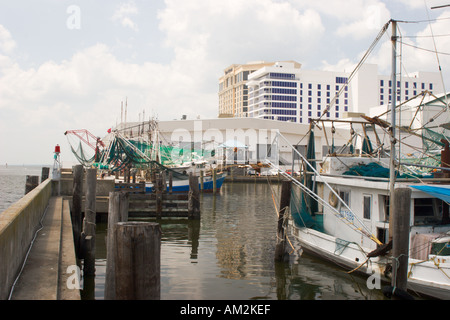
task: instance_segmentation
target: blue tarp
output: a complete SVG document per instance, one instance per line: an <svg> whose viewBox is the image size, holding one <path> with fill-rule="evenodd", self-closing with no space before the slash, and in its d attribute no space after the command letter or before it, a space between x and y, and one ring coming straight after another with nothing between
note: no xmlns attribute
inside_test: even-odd
<svg viewBox="0 0 450 320"><path fill-rule="evenodd" d="M450 203L450 186L438 186L422 185L418 186L416 185L412 185L410 186L421 191L427 193L448 203Z"/></svg>

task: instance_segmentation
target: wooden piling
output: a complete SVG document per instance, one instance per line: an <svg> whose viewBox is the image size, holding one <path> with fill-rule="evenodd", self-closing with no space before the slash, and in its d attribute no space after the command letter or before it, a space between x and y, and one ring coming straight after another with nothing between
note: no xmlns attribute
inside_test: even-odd
<svg viewBox="0 0 450 320"><path fill-rule="evenodd" d="M204 186L204 171L202 170L200 170L200 192L203 192Z"/></svg>
<svg viewBox="0 0 450 320"><path fill-rule="evenodd" d="M169 185L168 190L169 188L169 194L172 194L173 184L173 174L170 170L169 173Z"/></svg>
<svg viewBox="0 0 450 320"><path fill-rule="evenodd" d="M49 178L49 174L50 168L48 167L43 167L41 173L41 183L45 181L45 180Z"/></svg>
<svg viewBox="0 0 450 320"><path fill-rule="evenodd" d="M283 180L282 183L281 188L280 207L278 215L277 234L277 242L275 250L275 261L283 261L284 257L285 251L286 236L284 226L285 218L285 214L290 206L291 192L291 180Z"/></svg>
<svg viewBox="0 0 450 320"><path fill-rule="evenodd" d="M111 300L115 299L115 266L114 251L116 246L114 232L117 222L126 222L128 218L129 194L125 192L115 192L110 192L109 195L108 222L106 243L107 259L106 265L105 286L104 296L106 300Z"/></svg>
<svg viewBox="0 0 450 320"><path fill-rule="evenodd" d="M217 188L217 170L215 167L212 171L213 188L213 194L216 194Z"/></svg>
<svg viewBox="0 0 450 320"><path fill-rule="evenodd" d="M200 197L199 186L198 177L190 173L189 178L189 188L188 209L188 218L191 219L199 219L200 217Z"/></svg>
<svg viewBox="0 0 450 320"><path fill-rule="evenodd" d="M409 253L410 223L411 188L397 188L395 191L395 204L396 210L393 219L393 243L392 256L393 254L392 266L393 274L391 283L392 287L406 291L407 283L407 274Z"/></svg>
<svg viewBox="0 0 450 320"><path fill-rule="evenodd" d="M72 204L71 217L74 240L75 251L78 258L80 258L80 246L82 227L82 199L83 193L82 189L83 185L83 175L84 171L82 165L77 165L73 167L73 185Z"/></svg>
<svg viewBox="0 0 450 320"><path fill-rule="evenodd" d="M86 170L86 184L85 207L85 216L83 226L83 232L85 237L90 237L91 239L89 245L86 247L84 259L84 275L90 276L95 275L95 243L96 221L96 188L97 168L91 168Z"/></svg>
<svg viewBox="0 0 450 320"><path fill-rule="evenodd" d="M27 194L39 185L39 176L35 176L27 175L26 178L25 194Z"/></svg>
<svg viewBox="0 0 450 320"><path fill-rule="evenodd" d="M115 228L115 237L116 249L114 250L115 258L115 299L120 300L160 300L160 264L161 230L159 224L150 222L118 222Z"/></svg>

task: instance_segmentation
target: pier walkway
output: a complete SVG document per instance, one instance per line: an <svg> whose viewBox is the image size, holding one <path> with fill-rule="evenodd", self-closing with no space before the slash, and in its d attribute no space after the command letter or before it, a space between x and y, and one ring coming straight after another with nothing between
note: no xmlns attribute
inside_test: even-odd
<svg viewBox="0 0 450 320"><path fill-rule="evenodd" d="M75 252L69 198L60 196L55 196L54 192L55 188L54 183L51 179L47 179L0 214L0 300L80 300L80 289L70 289L73 285L67 286L69 278L73 277L77 262ZM66 272L71 265L71 273Z"/></svg>
<svg viewBox="0 0 450 320"><path fill-rule="evenodd" d="M63 201L63 197L51 197L42 221L41 228L36 234L36 237L17 281L13 289L11 300L80 300L80 291L68 288L67 283L68 277L74 273L66 273L68 266L76 266L75 254L69 203L68 199Z"/></svg>

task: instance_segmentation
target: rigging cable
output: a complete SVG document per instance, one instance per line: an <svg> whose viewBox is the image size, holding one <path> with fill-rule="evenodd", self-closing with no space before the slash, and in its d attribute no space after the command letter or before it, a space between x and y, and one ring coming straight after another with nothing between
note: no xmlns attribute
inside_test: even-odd
<svg viewBox="0 0 450 320"><path fill-rule="evenodd" d="M443 80L442 70L440 62L439 55L437 51L436 44L434 37L434 35L431 23L429 23L429 26L433 41L434 49L435 47L436 58L438 63L440 76L441 78L442 84L444 91L446 102L446 108L448 111L448 98L446 92L447 92L445 87L444 78ZM426 5L426 0L424 0L424 3L425 5L428 18L429 18L429 13L428 9Z"/></svg>

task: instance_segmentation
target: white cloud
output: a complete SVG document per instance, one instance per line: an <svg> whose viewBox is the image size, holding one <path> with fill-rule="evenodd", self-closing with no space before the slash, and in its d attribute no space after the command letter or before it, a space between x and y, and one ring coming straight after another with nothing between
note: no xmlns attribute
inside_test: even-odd
<svg viewBox="0 0 450 320"><path fill-rule="evenodd" d="M117 7L112 17L112 20L115 21L119 22L122 26L129 28L135 31L139 31L138 25L132 20L132 16L136 16L139 12L137 7L134 1L130 1L126 3L123 3Z"/></svg>
<svg viewBox="0 0 450 320"><path fill-rule="evenodd" d="M11 54L16 47L16 43L13 39L10 32L4 27L5 26L0 25L0 52L2 52L6 54Z"/></svg>
<svg viewBox="0 0 450 320"><path fill-rule="evenodd" d="M384 3L376 3L378 4L367 5L363 10L359 12L360 14L359 18L347 24L340 26L337 30L335 34L341 38L348 37L352 37L357 40L359 40L371 36L376 35L380 31L384 24L390 20L390 13L387 9Z"/></svg>

